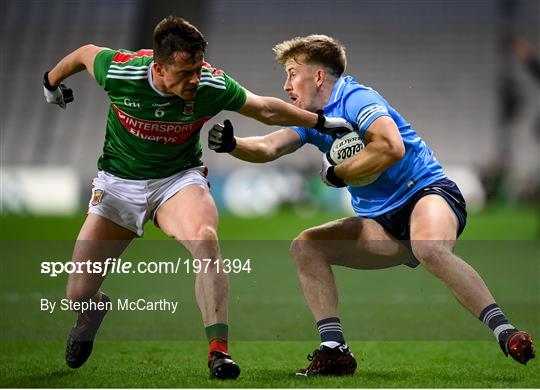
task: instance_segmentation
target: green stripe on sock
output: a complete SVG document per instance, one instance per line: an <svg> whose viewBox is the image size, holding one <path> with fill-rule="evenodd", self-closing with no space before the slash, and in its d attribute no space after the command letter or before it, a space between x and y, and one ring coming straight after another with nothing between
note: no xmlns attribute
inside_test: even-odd
<svg viewBox="0 0 540 390"><path fill-rule="evenodd" d="M205 328L206 334L209 341L213 339L219 338L220 339L227 340L228 338L228 325L226 324L220 323L216 323Z"/></svg>

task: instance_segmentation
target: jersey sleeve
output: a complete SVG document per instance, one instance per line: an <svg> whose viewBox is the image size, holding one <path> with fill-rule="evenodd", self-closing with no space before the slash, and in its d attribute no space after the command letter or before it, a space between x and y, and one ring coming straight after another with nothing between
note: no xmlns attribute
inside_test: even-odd
<svg viewBox="0 0 540 390"><path fill-rule="evenodd" d="M347 96L345 103L345 112L348 120L358 126L358 132L363 139L366 131L373 122L378 118L382 116L390 116L387 106L383 98L379 94L372 90L363 90L361 91L356 91Z"/></svg>
<svg viewBox="0 0 540 390"><path fill-rule="evenodd" d="M316 146L320 151L324 153L330 150L333 140L330 135L323 134L311 128L291 127L291 129L297 132L300 137L302 145L308 143Z"/></svg>
<svg viewBox="0 0 540 390"><path fill-rule="evenodd" d="M108 49L106 49L99 52L95 57L93 67L95 80L97 81L99 85L105 88L106 78L107 74L113 58L116 55L117 51Z"/></svg>
<svg viewBox="0 0 540 390"><path fill-rule="evenodd" d="M301 144L304 145L307 143L307 137L306 133L307 129L301 127L297 127L296 126L292 127L289 127L293 130L300 136Z"/></svg>
<svg viewBox="0 0 540 390"><path fill-rule="evenodd" d="M224 102L224 109L231 111L238 111L242 107L243 107L247 99L247 95L245 89L235 80L231 77L226 74L224 74L225 85L226 87L223 98Z"/></svg>

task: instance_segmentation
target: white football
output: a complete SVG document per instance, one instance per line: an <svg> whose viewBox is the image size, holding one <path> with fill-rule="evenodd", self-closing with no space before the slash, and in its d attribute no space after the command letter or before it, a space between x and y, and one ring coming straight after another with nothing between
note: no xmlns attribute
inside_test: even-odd
<svg viewBox="0 0 540 390"><path fill-rule="evenodd" d="M329 161L335 165L337 165L361 152L365 145L359 135L355 132L351 132L335 140L332 145L329 153L331 161ZM375 181L381 174L376 174L365 178L347 182L347 184L354 186L365 186Z"/></svg>

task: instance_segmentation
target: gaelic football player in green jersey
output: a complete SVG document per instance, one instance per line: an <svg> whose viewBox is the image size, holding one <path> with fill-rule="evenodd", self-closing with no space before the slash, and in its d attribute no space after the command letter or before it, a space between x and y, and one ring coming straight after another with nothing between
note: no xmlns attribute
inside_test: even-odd
<svg viewBox="0 0 540 390"><path fill-rule="evenodd" d="M108 114L103 152L98 162L98 173L95 179L87 217L79 233L72 258L74 262L91 261L105 263L106 259L118 257L134 237L142 236L144 223L151 218L162 231L184 245L195 259L215 259L207 269L196 276L195 291L209 342L208 364L211 378L235 379L241 370L228 353L228 275L219 271L220 251L216 233L218 217L215 204L209 191L199 138L199 133L204 123L223 110L235 111L269 125L289 125L331 130L350 126L345 120L308 112L275 98L257 96L248 91L222 71L203 61L207 43L202 34L191 24L179 17L169 15L155 27L153 50L127 51L88 45L82 46L65 57L44 76L44 92L47 102L64 107L73 100L73 92L61 82L70 76L85 69L105 89L111 102ZM69 274L66 297L75 302L96 302L96 310L81 312L67 340L66 361L71 368L79 368L91 354L94 339L110 301L100 290L104 276L87 272Z"/></svg>

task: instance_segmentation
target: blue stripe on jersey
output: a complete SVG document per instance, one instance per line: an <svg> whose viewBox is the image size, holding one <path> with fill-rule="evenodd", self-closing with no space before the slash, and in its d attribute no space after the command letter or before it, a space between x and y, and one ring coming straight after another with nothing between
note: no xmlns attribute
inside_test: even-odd
<svg viewBox="0 0 540 390"><path fill-rule="evenodd" d="M369 185L361 187L348 186L351 197L352 207L357 215L367 217L376 217L392 210L402 205L413 195L422 188L447 176L431 150L426 144L416 133L411 126L384 98L371 88L361 85L352 76L345 76L338 79L335 84L329 102L324 108L325 115L332 117L342 117L351 122L362 138L365 138L365 132L376 119L382 116L390 116L395 122L403 139L406 152L403 158L383 172L377 180ZM315 145L324 153L330 150L333 140L329 135L322 134L313 129L295 127L303 144L308 143Z"/></svg>

